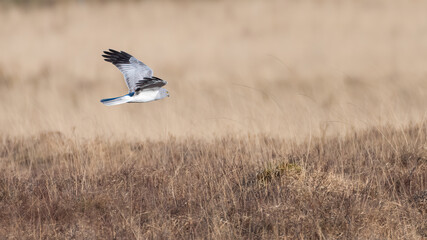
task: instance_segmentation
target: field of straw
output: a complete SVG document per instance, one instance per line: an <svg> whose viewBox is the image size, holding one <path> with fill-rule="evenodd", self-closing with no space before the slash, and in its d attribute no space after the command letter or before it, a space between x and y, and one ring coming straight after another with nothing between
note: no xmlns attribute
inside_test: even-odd
<svg viewBox="0 0 427 240"><path fill-rule="evenodd" d="M49 1L20 1L5 1L0 1L0 239L420 239L427 238L427 24L425 18L426 2L391 0L356 1L277 0L261 1L59 1L55 4ZM123 95L128 92L121 74L112 64L103 61L101 53L110 48L126 51L153 68L155 75L167 81L171 97L147 104L128 104L112 107L101 105L99 99Z"/></svg>

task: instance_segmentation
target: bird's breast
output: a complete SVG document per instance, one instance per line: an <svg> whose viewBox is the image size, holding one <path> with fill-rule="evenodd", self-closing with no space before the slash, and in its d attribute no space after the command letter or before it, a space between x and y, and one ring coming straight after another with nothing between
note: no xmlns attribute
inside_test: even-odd
<svg viewBox="0 0 427 240"><path fill-rule="evenodd" d="M156 100L156 97L158 93L158 89L157 91L142 91L137 94L134 95L133 98L132 102L148 102Z"/></svg>

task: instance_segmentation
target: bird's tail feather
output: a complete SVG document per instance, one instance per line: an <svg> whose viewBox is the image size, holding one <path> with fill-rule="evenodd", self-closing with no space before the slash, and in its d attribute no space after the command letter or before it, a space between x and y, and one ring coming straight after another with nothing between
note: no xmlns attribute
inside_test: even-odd
<svg viewBox="0 0 427 240"><path fill-rule="evenodd" d="M103 99L102 98L101 103L106 104L104 105L110 106L117 105L129 102L132 100L132 95L134 94L129 94L122 96L113 98Z"/></svg>

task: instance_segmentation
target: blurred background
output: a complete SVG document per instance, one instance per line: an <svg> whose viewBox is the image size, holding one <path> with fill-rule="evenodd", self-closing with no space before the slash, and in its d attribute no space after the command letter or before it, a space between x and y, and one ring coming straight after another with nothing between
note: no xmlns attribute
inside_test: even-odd
<svg viewBox="0 0 427 240"><path fill-rule="evenodd" d="M388 124L398 127L422 120L427 108L427 34L426 1L378 0L338 0L200 1L23 1L2 0L0 6L0 134L17 136L49 131L59 131L65 134L86 137L102 136L116 138L129 137L138 139L193 136L208 137L236 134L242 135L262 133L292 139L299 139L318 135L344 133L349 131ZM171 98L145 104L128 104L107 108L98 101L103 98L120 96L128 92L120 71L101 57L102 51L109 48L126 51L154 69L154 75L167 81Z"/></svg>

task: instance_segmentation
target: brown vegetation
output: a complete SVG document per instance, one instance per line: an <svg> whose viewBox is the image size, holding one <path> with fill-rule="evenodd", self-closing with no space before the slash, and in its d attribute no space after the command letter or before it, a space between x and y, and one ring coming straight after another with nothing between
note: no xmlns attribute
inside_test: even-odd
<svg viewBox="0 0 427 240"><path fill-rule="evenodd" d="M204 238L221 239L297 238L344 239L395 239L399 238L414 239L427 237L426 181L427 177L427 129L423 124L398 131L384 128L355 133L344 138L315 138L300 145L266 136L224 137L210 141L191 138L138 142L66 139L61 133L49 133L23 139L3 137L0 150L2 166L0 182L0 236L20 239L24 238L131 239L159 238L180 239Z"/></svg>

